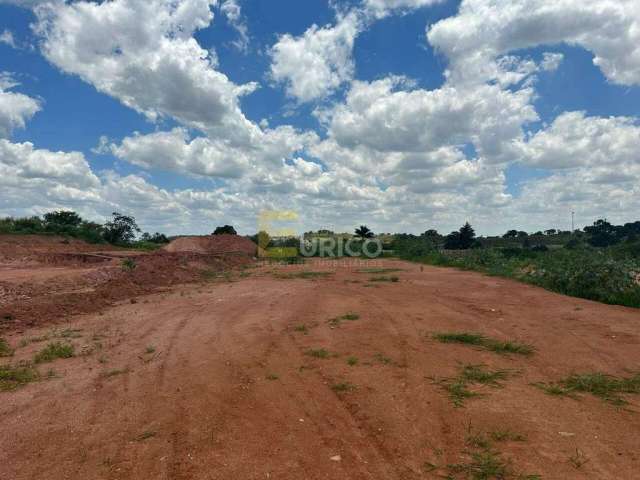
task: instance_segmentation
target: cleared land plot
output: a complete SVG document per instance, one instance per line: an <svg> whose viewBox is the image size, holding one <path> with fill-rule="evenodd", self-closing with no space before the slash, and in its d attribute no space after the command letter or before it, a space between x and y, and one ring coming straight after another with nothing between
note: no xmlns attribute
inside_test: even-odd
<svg viewBox="0 0 640 480"><path fill-rule="evenodd" d="M33 327L9 320L0 333L12 355L0 358L0 377L4 377L0 401L0 478L17 480L78 478L115 479L378 479L481 478L606 479L635 478L640 468L637 440L640 429L640 400L636 372L640 365L639 311L562 296L508 280L467 272L386 260L381 268L401 270L401 282L369 289L351 281L363 278L363 265L327 268L312 261L307 266L261 266L244 276L232 268L229 280L166 285L163 291L105 306L102 310L40 323ZM72 345L73 351L59 349L43 363L33 359L50 344ZM299 275L306 269L326 275Z"/></svg>

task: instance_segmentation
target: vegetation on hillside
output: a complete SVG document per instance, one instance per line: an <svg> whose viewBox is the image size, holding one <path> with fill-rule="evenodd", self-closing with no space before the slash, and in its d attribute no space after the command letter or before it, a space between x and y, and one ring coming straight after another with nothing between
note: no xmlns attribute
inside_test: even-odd
<svg viewBox="0 0 640 480"><path fill-rule="evenodd" d="M166 235L159 233L150 234L146 232L141 235L140 239L136 241L136 235L141 231L138 226L134 217L114 212L111 217L103 224L84 220L77 212L60 210L47 213L42 216L36 216L17 218L10 217L0 218L0 233L9 234L25 234L56 235L80 239L92 243L103 243L147 249L152 249L170 241Z"/></svg>

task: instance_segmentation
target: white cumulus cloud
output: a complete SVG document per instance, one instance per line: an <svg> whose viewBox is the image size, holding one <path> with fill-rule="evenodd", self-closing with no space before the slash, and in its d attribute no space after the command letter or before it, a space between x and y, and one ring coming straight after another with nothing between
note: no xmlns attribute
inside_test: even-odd
<svg viewBox="0 0 640 480"><path fill-rule="evenodd" d="M535 46L562 43L581 46L594 53L594 62L611 82L626 85L640 85L640 3L635 0L463 0L457 15L440 21L428 29L428 40L439 51L445 54L450 61L449 77L453 81L486 80L486 65L502 54Z"/></svg>
<svg viewBox="0 0 640 480"><path fill-rule="evenodd" d="M358 13L354 11L345 15L333 26L320 27L313 25L302 35L297 38L287 33L281 36L270 52L272 59L271 76L275 81L284 83L287 94L301 102L307 102L325 98L351 79L354 72L352 53L355 39L361 28L361 20Z"/></svg>
<svg viewBox="0 0 640 480"><path fill-rule="evenodd" d="M42 37L42 51L48 60L62 70L79 76L102 92L114 97L153 120L163 116L169 116L186 125L235 141L243 142L255 133L255 128L244 116L239 105L239 96L249 94L256 88L255 84L237 86L227 76L216 70L207 50L203 49L193 37L194 31L207 27L213 19L211 8L216 0L114 0L100 3L81 1L70 3L59 2L41 5L36 8L38 18L37 31Z"/></svg>
<svg viewBox="0 0 640 480"><path fill-rule="evenodd" d="M14 80L13 76L5 72L0 72L0 138L8 138L16 128L24 128L27 121L31 119L41 108L40 101L23 94L11 90L20 84Z"/></svg>

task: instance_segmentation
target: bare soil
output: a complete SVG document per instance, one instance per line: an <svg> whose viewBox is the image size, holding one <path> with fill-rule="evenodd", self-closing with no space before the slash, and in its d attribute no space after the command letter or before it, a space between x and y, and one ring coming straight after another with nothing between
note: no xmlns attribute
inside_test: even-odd
<svg viewBox="0 0 640 480"><path fill-rule="evenodd" d="M448 465L470 463L468 435L509 430L523 439L495 443L494 447L516 475L538 475L544 479L630 479L639 478L640 396L627 395L630 404L621 409L588 394L575 399L550 396L530 384L558 380L574 372L599 371L626 377L640 368L639 311L560 296L538 288L475 273L429 267L389 260L368 265L401 269L398 282L369 282L375 274L358 272L364 266L351 262L289 266L256 265L204 283L174 284L163 291L140 296L135 304L125 299L91 313L69 316L52 324L7 329L3 335L17 351L11 362L30 359L45 344L28 339L76 331L67 341L74 344L78 355L39 367L43 375L50 367L56 375L0 395L0 479L417 479L442 478L452 472ZM484 396L470 398L458 409L435 379L454 376L461 364L481 364L512 373L501 388L472 387ZM533 344L537 351L530 357L505 356L463 345L442 344L431 339L434 332L467 331ZM359 315L358 320L329 321L350 312ZM309 350L325 348L328 358L309 356ZM303 270L326 271L327 275L297 275ZM450 478L474 478L462 472Z"/></svg>

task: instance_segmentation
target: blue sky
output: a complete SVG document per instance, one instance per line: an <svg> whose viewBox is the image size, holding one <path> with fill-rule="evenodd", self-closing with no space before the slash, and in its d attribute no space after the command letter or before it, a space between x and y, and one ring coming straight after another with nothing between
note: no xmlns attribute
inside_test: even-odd
<svg viewBox="0 0 640 480"><path fill-rule="evenodd" d="M0 215L39 214L54 208L72 208L97 221L115 209L135 214L145 228L177 233L205 233L217 224L232 223L250 234L261 210L295 210L300 216L300 229L347 229L364 222L378 231L423 231L432 227L447 231L470 219L484 233L498 233L508 228L528 229L565 228L574 209L582 226L602 216L620 222L637 220L640 131L640 58L638 36L640 9L633 1L568 2L550 13L553 1L423 0L302 1L296 0L185 0L178 2L189 14L177 25L176 2L152 0L159 19L151 19L140 0L114 0L89 7L83 2L0 0L0 71L5 84L0 91L0 169L3 174ZM103 21L109 7L136 19L123 27ZM100 49L115 38L120 42L110 53ZM95 34L75 22L100 24ZM156 63L176 65L163 74ZM28 141L32 145L26 157L23 150ZM235 88L253 85L241 94Z"/></svg>

